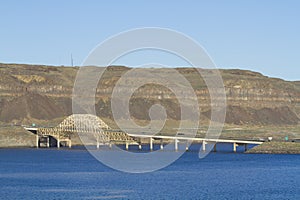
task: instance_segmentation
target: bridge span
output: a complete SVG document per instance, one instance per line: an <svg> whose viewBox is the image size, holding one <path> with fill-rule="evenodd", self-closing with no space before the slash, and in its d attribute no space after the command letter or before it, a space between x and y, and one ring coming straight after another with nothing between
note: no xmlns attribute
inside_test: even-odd
<svg viewBox="0 0 300 200"><path fill-rule="evenodd" d="M202 151L206 151L206 145L209 144L214 145L214 151L216 151L217 142L218 143L229 143L233 144L233 151L236 152L237 145L238 146L243 145L245 148L245 152L247 149L249 144L258 145L264 143L260 141L241 140L227 139L217 139L192 137L176 136L158 135L154 135L134 134L127 134L130 136L136 138L148 138L149 140L150 150L153 150L153 141L158 139L162 141L161 142L160 148L163 149L163 141L166 140L170 140L174 141L174 148L177 152L178 148L178 143L181 142L186 142L186 149L184 150L188 150L188 144L191 142L195 142L202 143Z"/></svg>
<svg viewBox="0 0 300 200"><path fill-rule="evenodd" d="M45 147L50 147L50 140L55 138L57 145L56 145L59 149L62 143L71 148L72 144L71 138L74 134L78 134L81 136L87 136L91 138L92 144L95 144L97 149L99 149L100 145L108 145L112 148L112 144L124 144L127 151L130 145L138 145L139 149L142 149L142 142L149 144L149 149L153 151L153 144L158 142L160 145L160 149L163 150L165 143L174 143L174 150L179 151L179 143L185 143L186 145L185 150L188 150L189 144L193 142L202 143L201 151L206 151L206 145L214 145L214 151L217 151L217 143L228 143L232 144L233 152L237 152L237 146L244 146L246 152L249 144L258 145L264 143L261 141L239 140L231 139L216 139L208 138L188 137L184 135L177 136L161 135L133 134L126 133L119 130L117 131L112 129L103 121L97 116L85 114L73 114L67 118L57 126L49 128L41 127L29 127L25 126L24 128L32 133L36 134L36 148L40 147L41 142L46 143Z"/></svg>

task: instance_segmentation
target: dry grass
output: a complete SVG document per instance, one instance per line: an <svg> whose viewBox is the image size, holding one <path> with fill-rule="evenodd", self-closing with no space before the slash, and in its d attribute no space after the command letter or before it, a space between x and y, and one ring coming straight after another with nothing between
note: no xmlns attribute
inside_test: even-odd
<svg viewBox="0 0 300 200"><path fill-rule="evenodd" d="M264 142L264 143L249 150L247 153L254 153L279 154L300 154L300 143L290 142Z"/></svg>

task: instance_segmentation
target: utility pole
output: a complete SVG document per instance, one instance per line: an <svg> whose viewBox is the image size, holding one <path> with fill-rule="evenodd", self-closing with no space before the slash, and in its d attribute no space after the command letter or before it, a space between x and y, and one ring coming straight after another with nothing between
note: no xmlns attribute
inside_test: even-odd
<svg viewBox="0 0 300 200"><path fill-rule="evenodd" d="M73 68L73 57L71 52L71 65Z"/></svg>

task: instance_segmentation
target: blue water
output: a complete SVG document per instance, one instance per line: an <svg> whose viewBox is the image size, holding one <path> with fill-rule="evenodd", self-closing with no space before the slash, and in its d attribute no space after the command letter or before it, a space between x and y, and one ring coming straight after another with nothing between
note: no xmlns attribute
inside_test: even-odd
<svg viewBox="0 0 300 200"><path fill-rule="evenodd" d="M233 153L212 153L203 159L199 160L197 152L187 152L178 160L169 166L156 172L141 174L132 174L115 171L98 162L86 150L48 149L0 149L0 199L300 199L300 155L264 155Z"/></svg>

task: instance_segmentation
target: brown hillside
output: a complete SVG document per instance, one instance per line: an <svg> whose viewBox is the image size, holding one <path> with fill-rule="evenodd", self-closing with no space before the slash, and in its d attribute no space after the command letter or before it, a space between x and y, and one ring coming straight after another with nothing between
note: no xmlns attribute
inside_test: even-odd
<svg viewBox="0 0 300 200"><path fill-rule="evenodd" d="M0 64L0 121L7 123L13 122L20 123L25 120L33 122L41 120L52 120L65 117L72 113L72 92L74 82L78 68L34 65L10 64ZM220 70L223 79L226 92L228 108L227 108L226 123L240 125L245 124L262 125L260 124L287 125L299 124L300 104L300 86L299 82L291 82L273 78L269 78L259 73L245 70L233 70ZM160 86L154 85L146 85L135 92L130 101L130 111L133 118L139 120L149 120L148 110L153 104L160 103L165 107L169 118L173 120L180 120L180 107L177 100L170 90ZM110 106L110 99L113 88L121 76L131 68L115 66L107 69L98 86L96 97L96 110L98 115L105 118L112 118ZM208 92L204 82L195 69L189 68L178 68L177 70L191 83L199 99L199 104L202 115L202 120L208 121L210 117L210 101ZM157 69L158 74L165 69ZM125 85L120 88L126 90L127 86Z"/></svg>

